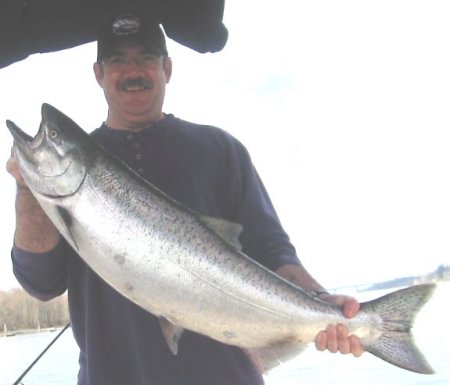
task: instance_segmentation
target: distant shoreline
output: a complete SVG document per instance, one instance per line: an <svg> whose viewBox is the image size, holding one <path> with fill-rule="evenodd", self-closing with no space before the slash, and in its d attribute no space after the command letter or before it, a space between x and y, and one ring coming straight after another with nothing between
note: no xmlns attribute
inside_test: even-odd
<svg viewBox="0 0 450 385"><path fill-rule="evenodd" d="M50 327L38 329L25 329L13 330L0 333L0 338L5 337L12 337L20 335L32 334L41 333L46 333L55 332L62 329L65 326L58 326L54 327Z"/></svg>

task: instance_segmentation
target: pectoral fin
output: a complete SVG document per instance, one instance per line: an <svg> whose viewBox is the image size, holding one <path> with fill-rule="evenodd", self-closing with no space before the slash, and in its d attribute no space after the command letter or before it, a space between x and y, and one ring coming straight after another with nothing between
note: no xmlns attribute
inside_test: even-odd
<svg viewBox="0 0 450 385"><path fill-rule="evenodd" d="M72 226L72 217L70 212L64 208L59 206L56 206L56 211L58 212L59 216L59 220L57 225L59 229L62 234L66 239L75 249L76 250L78 250L78 246L76 241L73 235L71 230Z"/></svg>
<svg viewBox="0 0 450 385"><path fill-rule="evenodd" d="M73 223L73 219L71 214L66 208L46 202L45 200L39 200L39 203L47 215L56 227L61 234L69 243L75 250L79 249L75 238L72 232Z"/></svg>
<svg viewBox="0 0 450 385"><path fill-rule="evenodd" d="M175 355L178 353L178 343L184 331L184 329L175 325L165 318L160 316L159 320L162 331L165 338L168 346L171 352Z"/></svg>

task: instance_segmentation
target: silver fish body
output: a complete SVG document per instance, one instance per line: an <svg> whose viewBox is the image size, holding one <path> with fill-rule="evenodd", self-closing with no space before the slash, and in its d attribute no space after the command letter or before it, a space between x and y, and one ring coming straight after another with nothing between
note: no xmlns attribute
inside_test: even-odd
<svg viewBox="0 0 450 385"><path fill-rule="evenodd" d="M203 217L184 207L144 180L96 143L70 119L51 106L44 104L42 108L42 122L36 138L31 138L9 120L7 124L14 138L18 160L23 176L34 195L56 227L87 264L110 285L123 295L159 318L169 347L175 355L184 329L197 332L224 343L238 346L246 350L266 368L271 368L299 353L327 324L345 324L351 333L359 336L366 350L397 366L421 373L433 373L432 369L415 346L410 332L415 315L433 292L435 285L420 285L399 291L361 305L361 311L352 319L345 319L337 306L321 301L276 275L241 252L238 240L241 226L217 219Z"/></svg>

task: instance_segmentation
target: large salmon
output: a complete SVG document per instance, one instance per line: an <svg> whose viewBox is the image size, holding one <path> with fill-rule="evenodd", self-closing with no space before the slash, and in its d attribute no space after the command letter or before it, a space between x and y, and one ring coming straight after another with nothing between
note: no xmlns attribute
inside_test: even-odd
<svg viewBox="0 0 450 385"><path fill-rule="evenodd" d="M338 307L320 300L276 275L241 252L238 239L241 226L218 219L206 218L182 206L135 173L100 146L74 122L53 107L43 104L42 109L42 123L34 139L8 120L7 124L14 138L19 165L24 178L36 198L60 232L92 269L121 294L158 317L169 347L175 355L184 329L197 332L224 343L238 346L248 351L269 369L297 354L329 324L345 324L351 333L359 336L366 350L397 366L420 373L434 373L414 344L411 329L415 315L436 288L433 284L414 286L362 304L359 313L352 319L345 319Z"/></svg>

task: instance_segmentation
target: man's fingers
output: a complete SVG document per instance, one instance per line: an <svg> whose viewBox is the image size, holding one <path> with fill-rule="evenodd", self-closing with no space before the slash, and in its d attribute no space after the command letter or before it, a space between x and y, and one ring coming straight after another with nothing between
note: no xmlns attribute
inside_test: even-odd
<svg viewBox="0 0 450 385"><path fill-rule="evenodd" d="M317 350L322 351L326 350L327 336L326 332L325 331L321 331L317 336L315 340L315 345Z"/></svg>
<svg viewBox="0 0 450 385"><path fill-rule="evenodd" d="M26 187L26 184L21 173L19 166L17 162L17 159L15 151L15 146L12 146L11 151L11 155L6 164L6 169L8 172L10 174L15 178L19 186L24 187Z"/></svg>
<svg viewBox="0 0 450 385"><path fill-rule="evenodd" d="M327 350L333 353L351 354L357 357L361 356L364 352L363 348L358 337L348 334L348 329L343 325L339 324L336 326L329 325L326 330L320 332L317 336L315 342L316 350L323 351Z"/></svg>
<svg viewBox="0 0 450 385"><path fill-rule="evenodd" d="M333 326L329 325L326 330L327 336L327 348L330 352L335 353L338 351L339 347L338 348L337 328Z"/></svg>
<svg viewBox="0 0 450 385"><path fill-rule="evenodd" d="M363 347L359 338L353 335L352 334L349 338L350 344L350 349L352 354L356 357L360 357L364 352L365 351Z"/></svg>

